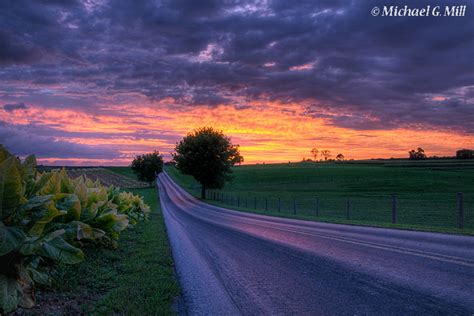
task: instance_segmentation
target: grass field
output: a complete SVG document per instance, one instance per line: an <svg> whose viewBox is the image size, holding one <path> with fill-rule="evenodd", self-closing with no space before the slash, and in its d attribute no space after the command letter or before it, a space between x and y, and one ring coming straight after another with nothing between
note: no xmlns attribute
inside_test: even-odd
<svg viewBox="0 0 474 316"><path fill-rule="evenodd" d="M367 224L455 232L474 233L474 162L445 160L414 162L406 161L379 161L375 160L339 164L333 163L299 163L238 166L234 168L234 181L218 192L220 201L213 202L227 205L239 210L263 213L280 216L295 217L317 220ZM181 174L173 168L166 167L169 174L191 193L199 197L199 184L192 178ZM456 229L458 223L457 208L457 192L463 192L465 220L463 230ZM391 225L393 200L392 195L396 195L397 225ZM280 199L280 212L278 212L278 199ZM214 193L210 192L209 197L214 197Z"/></svg>
<svg viewBox="0 0 474 316"><path fill-rule="evenodd" d="M119 242L119 248L115 250L110 249L94 248L86 252L87 260L77 265L59 267L55 276L55 285L52 289L45 289L38 294L38 304L34 309L23 312L36 315L53 314L64 314L69 315L80 314L121 315L164 315L173 314L172 305L179 294L179 288L174 275L174 265L156 190L155 188L126 189L143 197L152 210L149 221L140 223L132 229L121 234Z"/></svg>

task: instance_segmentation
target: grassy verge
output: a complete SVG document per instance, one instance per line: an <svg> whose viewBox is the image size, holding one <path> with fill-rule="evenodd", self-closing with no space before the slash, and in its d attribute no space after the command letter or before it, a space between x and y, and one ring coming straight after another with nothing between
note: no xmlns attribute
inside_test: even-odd
<svg viewBox="0 0 474 316"><path fill-rule="evenodd" d="M34 314L94 314L161 315L172 314L172 303L179 293L178 285L174 275L173 262L157 195L155 188L129 189L135 193L144 196L145 200L153 209L149 221L140 223L134 228L124 232L120 237L118 249L91 249L86 252L87 260L77 265L60 267L55 277L56 283L52 290L46 290L38 294L38 306L28 312Z"/></svg>
<svg viewBox="0 0 474 316"><path fill-rule="evenodd" d="M326 164L321 165L309 164L259 165L238 167L234 168L235 180L218 193L226 196L226 202L207 200L208 203L246 212L289 218L295 218L314 221L414 230L474 235L473 191L467 183L474 179L472 170L454 171L442 171L423 168L418 170L410 169L410 172L402 168L387 168L383 166L370 166ZM166 170L175 181L196 197L200 196L199 185L192 177L181 174L175 168L167 167ZM465 190L465 229L456 229L456 190ZM398 209L398 224L391 224L391 205L390 192L401 192L397 197ZM351 197L350 219L347 220L347 196ZM316 217L315 195L320 198L319 210ZM293 209L293 198L297 199L297 213ZM278 211L278 197L280 201L280 211Z"/></svg>

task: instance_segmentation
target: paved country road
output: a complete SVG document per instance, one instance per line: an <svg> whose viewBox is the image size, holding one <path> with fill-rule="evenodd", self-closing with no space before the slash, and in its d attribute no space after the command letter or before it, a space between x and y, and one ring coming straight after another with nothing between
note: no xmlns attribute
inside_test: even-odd
<svg viewBox="0 0 474 316"><path fill-rule="evenodd" d="M321 223L271 217L228 210L203 203L191 196L173 182L167 174L162 173L159 178L161 203L187 311L190 315L273 315L294 314L329 315L446 315L474 315L474 238L470 237Z"/></svg>

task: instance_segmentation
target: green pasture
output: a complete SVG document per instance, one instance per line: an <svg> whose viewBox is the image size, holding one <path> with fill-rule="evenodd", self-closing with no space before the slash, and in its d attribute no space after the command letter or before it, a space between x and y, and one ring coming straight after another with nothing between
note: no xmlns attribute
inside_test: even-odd
<svg viewBox="0 0 474 316"><path fill-rule="evenodd" d="M212 203L224 204L236 209L279 216L304 218L312 220L331 221L421 229L470 233L474 232L474 161L441 160L426 161L390 160L380 160L356 161L344 163L304 163L247 165L234 167L234 179L222 190L207 192ZM191 177L180 174L176 169L168 167L164 169L188 191L199 197L199 184ZM462 192L464 212L464 230L455 229L459 224L458 207L458 192ZM395 202L397 216L396 225L392 225L392 210Z"/></svg>

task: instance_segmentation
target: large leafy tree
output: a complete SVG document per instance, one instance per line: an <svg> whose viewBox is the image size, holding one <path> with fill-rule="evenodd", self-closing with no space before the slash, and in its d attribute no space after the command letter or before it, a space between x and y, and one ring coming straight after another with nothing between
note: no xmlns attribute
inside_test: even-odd
<svg viewBox="0 0 474 316"><path fill-rule="evenodd" d="M162 172L163 166L163 159L161 155L160 155L158 151L153 151L155 152L136 156L132 163L131 167L134 172L139 180L148 182L151 186L157 175Z"/></svg>
<svg viewBox="0 0 474 316"><path fill-rule="evenodd" d="M194 130L181 140L176 146L173 158L176 164L176 168L185 174L193 176L202 186L201 196L204 200L206 189L219 189L223 187L226 181L230 180L232 171L231 168L235 164L243 162L243 158L240 154L238 145L233 145L229 137L225 136L222 131L218 131L210 127L205 127Z"/></svg>

